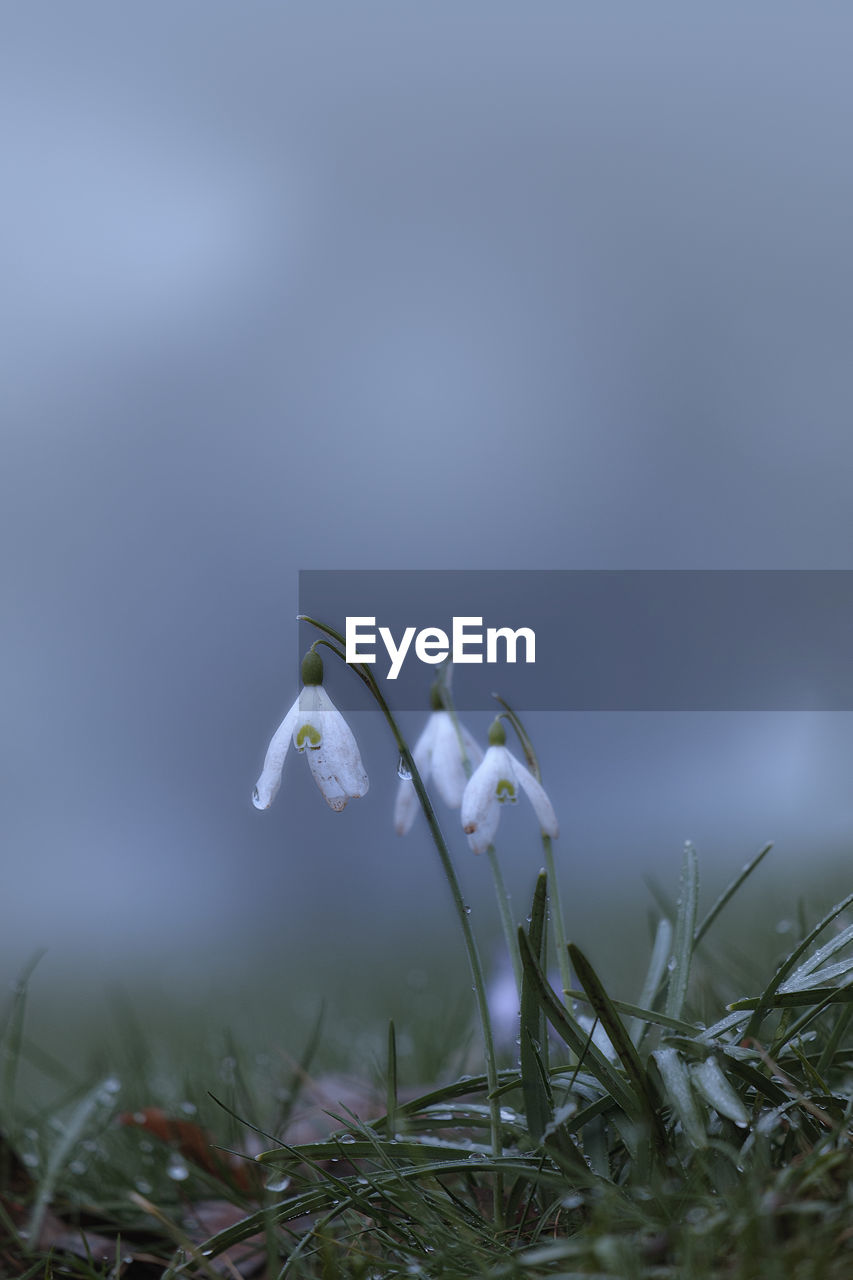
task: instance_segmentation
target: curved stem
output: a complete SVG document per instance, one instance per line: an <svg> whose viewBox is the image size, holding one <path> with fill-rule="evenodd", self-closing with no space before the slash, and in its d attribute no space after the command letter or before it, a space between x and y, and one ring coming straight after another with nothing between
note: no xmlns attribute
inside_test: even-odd
<svg viewBox="0 0 853 1280"><path fill-rule="evenodd" d="M393 735L400 754L405 763L422 807L448 883L462 930L471 971L483 1038L486 1072L489 1094L491 1140L495 1155L499 1157L502 1151L499 1099L494 1096L499 1086L494 1042L483 971L469 916L449 850L439 825L435 812L409 748L379 687L369 668L353 664L353 668L366 683L384 715ZM307 621L344 646L344 638L332 628L308 616L300 615L297 621ZM502 1204L496 1195L496 1217L502 1217Z"/></svg>
<svg viewBox="0 0 853 1280"><path fill-rule="evenodd" d="M543 832L542 839L548 877L548 886L551 899L551 915L555 946L563 990L564 1003L569 1004L569 993L572 989L570 963L558 881L551 837ZM500 703L506 716L512 724L519 738L529 766L536 779L541 783L541 772L533 743L519 717L508 704L498 694L492 694L496 701Z"/></svg>
<svg viewBox="0 0 853 1280"><path fill-rule="evenodd" d="M497 853L494 844L490 844L487 849L502 927L512 966L519 1001L521 1000L522 982L522 964L518 944L517 931L512 918L511 899L503 877ZM439 676L439 687L443 706L450 716L455 731L466 776L470 778L473 769L466 748L460 724L450 690L449 666Z"/></svg>
<svg viewBox="0 0 853 1280"><path fill-rule="evenodd" d="M552 923L565 1004L569 1002L569 993L572 989L570 964L561 903L559 885L553 853L551 837L543 833L542 838L552 904Z"/></svg>
<svg viewBox="0 0 853 1280"><path fill-rule="evenodd" d="M489 844L487 851L492 872L501 922L512 966L519 1002L521 998L522 978L522 964L518 947L517 930L512 918L511 899L504 881L495 845Z"/></svg>

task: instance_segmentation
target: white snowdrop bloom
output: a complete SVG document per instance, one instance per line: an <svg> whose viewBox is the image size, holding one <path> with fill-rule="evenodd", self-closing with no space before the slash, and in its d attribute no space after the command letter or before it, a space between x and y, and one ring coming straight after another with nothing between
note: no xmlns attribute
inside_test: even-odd
<svg viewBox="0 0 853 1280"><path fill-rule="evenodd" d="M498 718L492 726L489 735L489 747L482 761L466 785L462 800L461 813L462 825L473 851L478 854L486 850L493 841L500 819L500 804L517 803L519 789L524 791L532 804L543 833L553 837L558 836L558 825L552 805L544 789L532 774L505 746L506 734Z"/></svg>
<svg viewBox="0 0 853 1280"><path fill-rule="evenodd" d="M451 715L442 708L436 693L433 698L433 710L413 750L414 763L425 785L433 777L438 794L450 808L459 808L468 779L464 764L459 738ZM404 778L399 784L394 813L394 823L397 834L403 835L411 828L419 803L413 783ZM461 738L472 769L479 764L483 756L483 752L466 728L460 725Z"/></svg>
<svg viewBox="0 0 853 1280"><path fill-rule="evenodd" d="M274 735L267 751L262 772L253 792L253 802L258 809L268 809L280 786L283 766L292 739L297 751L305 753L314 779L330 807L337 812L343 810L350 798L359 798L367 793L369 782L352 731L322 686L323 666L319 655L311 650L302 663L304 687Z"/></svg>

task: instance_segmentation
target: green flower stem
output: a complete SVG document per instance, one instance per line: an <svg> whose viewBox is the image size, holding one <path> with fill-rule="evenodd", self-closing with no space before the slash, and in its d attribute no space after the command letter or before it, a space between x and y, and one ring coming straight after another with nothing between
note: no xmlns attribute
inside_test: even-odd
<svg viewBox="0 0 853 1280"><path fill-rule="evenodd" d="M462 930L472 976L483 1038L487 1081L489 1092L491 1141L495 1156L499 1158L502 1152L500 1110L499 1098L495 1096L498 1086L498 1076L494 1042L483 971L469 916L448 847L442 833L434 810L409 748L383 695L369 667L352 665L367 685L383 713L394 737L398 749L408 771L422 807L448 883ZM344 638L332 628L308 616L300 615L297 621L306 621L345 646ZM496 1219L501 1219L503 1211L501 1189L497 1188L495 1204Z"/></svg>
<svg viewBox="0 0 853 1280"><path fill-rule="evenodd" d="M521 999L522 967L517 938L517 929L513 922L510 897L503 878L495 846L490 844L487 850L495 888L501 922L512 965L519 1000Z"/></svg>
<svg viewBox="0 0 853 1280"><path fill-rule="evenodd" d="M572 989L571 974L566 935L551 837L543 832L542 839L548 877L548 887L551 899L551 916L555 945L563 990L564 1002L569 1005L570 998L569 993ZM536 779L541 783L541 772L535 750L531 740L519 718L509 705L498 694L492 694L496 701L500 703L518 735L529 766Z"/></svg>
<svg viewBox="0 0 853 1280"><path fill-rule="evenodd" d="M559 885L553 853L551 836L543 833L542 840L545 856L552 907L551 917L563 991L564 1002L568 1004L570 999L569 993L572 989L571 971L561 903Z"/></svg>
<svg viewBox="0 0 853 1280"><path fill-rule="evenodd" d="M518 945L517 930L512 918L511 899L504 880L496 850L493 844L489 844L487 851L494 884L502 928L512 965L519 1001L521 997L522 983L522 964ZM451 692L446 668L439 677L439 687L442 704L450 716L458 741L465 775L470 778L472 771L472 765L466 749Z"/></svg>

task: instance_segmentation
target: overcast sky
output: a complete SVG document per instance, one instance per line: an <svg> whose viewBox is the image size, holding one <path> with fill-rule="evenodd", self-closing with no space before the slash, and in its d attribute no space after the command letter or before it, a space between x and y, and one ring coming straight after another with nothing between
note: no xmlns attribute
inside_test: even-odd
<svg viewBox="0 0 853 1280"><path fill-rule="evenodd" d="M197 3L24 5L5 12L0 50L3 461L0 502L5 569L2 964L10 974L41 944L46 985L72 970L182 973L222 965L224 936L243 970L307 933L317 949L345 954L367 917L379 930L453 920L422 823L404 843L390 829L397 757L376 715L356 719L372 790L340 816L329 812L297 758L271 811L257 814L249 798L270 735L292 699L299 568L852 568L853 178L851 155L853 13L845 6L333 6ZM685 837L698 843L709 885L773 837L792 868L804 850L816 862L850 849L853 717L841 715L662 715L537 715L543 770L558 812L568 896L588 939L607 883L641 899L647 871L672 884ZM529 813L516 812L504 856L521 902L540 862ZM493 919L487 870L454 834L464 879L486 929Z"/></svg>

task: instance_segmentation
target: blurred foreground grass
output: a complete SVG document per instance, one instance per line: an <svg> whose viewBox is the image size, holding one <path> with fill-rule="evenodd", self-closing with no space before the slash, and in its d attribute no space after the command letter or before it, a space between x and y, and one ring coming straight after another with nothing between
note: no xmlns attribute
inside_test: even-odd
<svg viewBox="0 0 853 1280"><path fill-rule="evenodd" d="M470 986L453 946L398 945L391 956L308 956L285 972L271 953L250 982L214 980L207 990L122 992L105 984L102 1003L83 1018L75 1005L64 1018L39 989L39 970L11 995L2 1040L2 1274L44 1276L260 1275L265 1276L626 1276L845 1277L853 1273L853 1165L849 1140L853 1070L850 1002L853 944L849 907L826 919L838 887L803 875L802 886L763 888L764 865L693 944L702 918L692 880L654 890L641 906L616 905L583 933L583 947L573 955L579 997L565 1008L542 972L537 929L545 908L541 896L528 923L522 1018L501 1053L501 1151L489 1145L486 1089L472 1023Z"/></svg>

